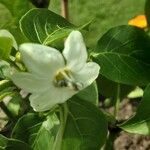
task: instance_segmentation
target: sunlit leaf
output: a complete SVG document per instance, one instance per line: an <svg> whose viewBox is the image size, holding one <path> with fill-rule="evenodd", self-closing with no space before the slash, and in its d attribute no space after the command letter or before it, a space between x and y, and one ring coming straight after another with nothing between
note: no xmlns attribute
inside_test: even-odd
<svg viewBox="0 0 150 150"><path fill-rule="evenodd" d="M104 34L102 38L98 41L97 48L94 54L93 55L93 60L97 62L101 67L101 71L100 73L107 78L113 81L120 83L131 85L147 85L150 81L150 50L149 52L150 46L150 39L149 37L143 30L136 27L128 26L119 26L109 30L106 34Z"/></svg>
<svg viewBox="0 0 150 150"><path fill-rule="evenodd" d="M146 135L150 135L150 106L149 108L150 104L150 85L148 85L144 92L144 95L140 104L134 117L133 117L123 124L119 126L119 127L128 132L131 133L141 134Z"/></svg>

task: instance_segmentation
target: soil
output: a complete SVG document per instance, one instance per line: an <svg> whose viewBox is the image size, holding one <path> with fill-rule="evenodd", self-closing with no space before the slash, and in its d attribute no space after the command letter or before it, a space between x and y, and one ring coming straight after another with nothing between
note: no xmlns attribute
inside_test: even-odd
<svg viewBox="0 0 150 150"><path fill-rule="evenodd" d="M121 132L116 140L115 139L114 145L114 149L117 150L150 150L150 136L145 136L134 134L130 134L125 132Z"/></svg>
<svg viewBox="0 0 150 150"><path fill-rule="evenodd" d="M114 150L150 150L150 136L145 136L136 134L132 134L122 131L118 136L115 141L114 144ZM121 104L121 105L118 117L119 120L125 120L132 116L135 112L138 104L137 101L129 101L128 99L124 99ZM113 108L108 109L109 112L112 112L113 110Z"/></svg>

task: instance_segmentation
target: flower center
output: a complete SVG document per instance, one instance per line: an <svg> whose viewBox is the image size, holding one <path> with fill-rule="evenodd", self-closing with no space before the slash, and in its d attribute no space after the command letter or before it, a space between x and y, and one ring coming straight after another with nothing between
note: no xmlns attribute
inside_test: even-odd
<svg viewBox="0 0 150 150"><path fill-rule="evenodd" d="M67 87L72 90L78 91L82 89L83 86L82 83L78 82L76 82L72 75L71 71L65 68L65 69L58 70L54 78L54 85L57 87Z"/></svg>

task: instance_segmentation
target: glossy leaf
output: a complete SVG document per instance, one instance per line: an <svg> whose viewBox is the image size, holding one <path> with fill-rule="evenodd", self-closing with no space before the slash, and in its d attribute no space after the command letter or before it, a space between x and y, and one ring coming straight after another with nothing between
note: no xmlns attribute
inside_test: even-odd
<svg viewBox="0 0 150 150"><path fill-rule="evenodd" d="M101 71L100 73L107 78L113 81L120 83L131 85L147 85L150 81L150 50L149 52L150 46L150 39L148 35L141 29L135 27L129 26L119 26L109 30L98 42L97 48L95 52L95 54L93 54L93 60L97 62L101 67Z"/></svg>
<svg viewBox="0 0 150 150"><path fill-rule="evenodd" d="M68 34L70 33L71 29L75 28L74 27L74 26L62 17L49 10L45 9L32 9L23 16L20 22L20 27L24 34L30 41L38 43L49 44L58 39L63 38Z"/></svg>
<svg viewBox="0 0 150 150"><path fill-rule="evenodd" d="M105 142L107 134L107 122L105 117L103 113L95 106L89 102L83 100L75 97L68 101L67 106L67 114L66 123L61 125L56 115L52 114L47 116L46 120L39 119L38 115L32 114L26 115L21 118L16 125L13 131L12 136L14 138L19 139L29 144L34 150L41 149L44 147L46 149L52 149L56 150L58 145L61 145L61 149L64 150L70 150L70 145L73 150L83 149L81 150L88 150L95 149L99 150Z"/></svg>
<svg viewBox="0 0 150 150"><path fill-rule="evenodd" d="M90 103L81 99L76 99L78 98L74 97L72 99L68 101L68 114L65 131L64 133L62 147L63 150L70 150L70 147L72 147L72 150L76 150L80 149L85 150L99 150L105 142L107 134L107 122L105 117L103 113L96 107Z"/></svg>
<svg viewBox="0 0 150 150"><path fill-rule="evenodd" d="M107 98L112 98L112 99L116 97L116 94L118 85L117 83L110 80L109 80L103 76L101 76L103 75L99 76L97 80L98 90L100 94ZM126 97L129 92L131 92L134 88L134 86L127 85L123 84L120 84L120 98L122 99Z"/></svg>
<svg viewBox="0 0 150 150"><path fill-rule="evenodd" d="M10 54L13 43L12 39L5 37L0 37L0 59L8 59Z"/></svg>
<svg viewBox="0 0 150 150"><path fill-rule="evenodd" d="M18 94L14 93L16 94L13 94L11 100L8 102L7 107L9 110L13 115L14 116L19 116L21 112L22 113L24 111L23 108L24 110L23 104L23 100L20 94L16 93Z"/></svg>
<svg viewBox="0 0 150 150"><path fill-rule="evenodd" d="M59 122L56 115L50 115L52 116L48 116L46 121L43 122L41 126L36 135L32 134L32 136L30 138L30 144L32 145L32 149L35 150L44 148L45 149L52 149L55 139L56 134L59 124Z"/></svg>
<svg viewBox="0 0 150 150"><path fill-rule="evenodd" d="M31 133L32 136L32 129L33 128L30 127L35 126L35 131L38 131L42 123L43 119L42 120L39 116L38 118L38 115L34 114L30 113L32 114L28 114L23 116L19 119L12 132L12 138L19 139L27 143L29 142L29 137ZM31 130L29 129L31 128Z"/></svg>
<svg viewBox="0 0 150 150"><path fill-rule="evenodd" d="M42 149L42 148L47 149L51 149L53 145L56 133L55 132L57 131L57 127L59 124L59 122L56 116L57 115L52 115L48 116L46 120L39 117L35 114L28 114L20 118L20 119L13 130L12 135L13 138L20 139L25 142L26 142L31 146L33 150Z"/></svg>
<svg viewBox="0 0 150 150"><path fill-rule="evenodd" d="M12 96L14 94L14 90L15 88L12 83L13 82L11 82L7 80L1 80L0 83L0 101L1 101L7 96Z"/></svg>
<svg viewBox="0 0 150 150"><path fill-rule="evenodd" d="M95 81L94 83L89 86L81 91L76 95L77 99L79 96L79 99L85 100L90 102L95 105L98 105L98 94L97 85Z"/></svg>
<svg viewBox="0 0 150 150"><path fill-rule="evenodd" d="M10 72L10 67L9 63L5 62L7 61L0 60L0 78L4 79L5 78L9 76Z"/></svg>
<svg viewBox="0 0 150 150"><path fill-rule="evenodd" d="M134 117L133 117L123 124L119 126L119 127L128 132L131 133L141 134L146 135L150 135L150 106L149 108L150 104L150 83L145 90L144 93L144 95L140 104Z"/></svg>
<svg viewBox="0 0 150 150"><path fill-rule="evenodd" d="M13 85L13 83L11 81L7 80L1 80L0 83L0 91L4 90L6 88L14 86Z"/></svg>

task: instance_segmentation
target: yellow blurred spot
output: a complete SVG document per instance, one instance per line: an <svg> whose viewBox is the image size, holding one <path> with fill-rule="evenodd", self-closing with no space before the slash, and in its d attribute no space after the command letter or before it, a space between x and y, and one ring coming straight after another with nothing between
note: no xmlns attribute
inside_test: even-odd
<svg viewBox="0 0 150 150"><path fill-rule="evenodd" d="M130 20L129 19L128 25L136 26L137 27L142 28L146 28L147 26L147 21L145 15L139 15L134 18Z"/></svg>

